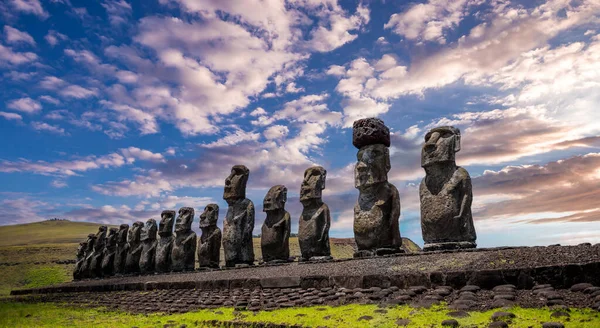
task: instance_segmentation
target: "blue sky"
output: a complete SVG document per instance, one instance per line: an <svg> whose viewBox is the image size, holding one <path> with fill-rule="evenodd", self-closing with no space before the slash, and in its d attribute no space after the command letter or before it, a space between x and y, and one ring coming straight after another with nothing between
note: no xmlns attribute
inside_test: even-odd
<svg viewBox="0 0 600 328"><path fill-rule="evenodd" d="M193 205L199 214L210 201L220 204L222 218L227 207L222 198L223 182L233 164L243 164L251 168L248 195L256 205L256 233L263 222L262 199L271 185L282 184L288 186L288 211L297 219L301 211L298 194L304 169L317 163L329 171L324 198L333 213L332 237L352 237L352 209L358 193L353 186L353 167L357 150L351 145L351 123L358 118L376 116L384 120L392 132L390 181L400 189L402 207L401 234L422 244L419 221L418 185L424 174L418 162L425 131L437 125L453 125L461 129L464 141L456 162L470 171L474 187L473 209L479 246L569 244L600 241L600 2L593 0L514 1L432 0L426 2L313 0L179 0L133 1L8 0L0 3L0 134L4 143L0 150L0 224L26 223L55 217L112 224L157 218L161 210Z"/></svg>

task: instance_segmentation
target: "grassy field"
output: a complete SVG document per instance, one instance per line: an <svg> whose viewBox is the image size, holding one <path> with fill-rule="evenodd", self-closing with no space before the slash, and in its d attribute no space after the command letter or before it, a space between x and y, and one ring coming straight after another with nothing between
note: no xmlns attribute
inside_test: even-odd
<svg viewBox="0 0 600 328"><path fill-rule="evenodd" d="M188 327L208 327L203 322L214 320L223 321L234 321L288 324L299 324L306 327L397 327L406 325L408 327L439 327L442 321L451 318L447 313L452 312L444 305L437 305L430 308L414 308L406 305L381 308L374 305L360 305L356 304L334 307L323 306L285 309L258 312L236 311L230 308L224 308L169 315L159 313L147 315L135 315L122 312L108 311L104 309L85 309L53 304L0 303L0 327L66 327L71 326L88 327L180 327L184 324ZM589 309L569 309L569 318L551 318L552 310L547 308L541 309L528 309L516 307L504 310L516 314L509 327L541 327L541 323L550 321L561 322L567 327L584 328L600 327L600 313ZM468 317L456 319L462 327L487 327L491 321L491 316L496 310L481 312L470 312Z"/></svg>

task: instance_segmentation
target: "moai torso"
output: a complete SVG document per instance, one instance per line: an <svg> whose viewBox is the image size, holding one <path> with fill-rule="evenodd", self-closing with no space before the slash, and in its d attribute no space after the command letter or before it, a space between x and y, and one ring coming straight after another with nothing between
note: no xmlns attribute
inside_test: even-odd
<svg viewBox="0 0 600 328"><path fill-rule="evenodd" d="M106 238L106 243L103 256L102 263L101 268L102 266L102 275L106 277L114 275L115 272L114 267L115 257L117 248L117 244L118 230L115 228L110 228Z"/></svg>
<svg viewBox="0 0 600 328"><path fill-rule="evenodd" d="M81 242L79 245L77 252L76 258L76 262L75 267L73 273L73 280L77 280L81 279L81 269L83 264L85 260L85 254L87 246L87 242Z"/></svg>
<svg viewBox="0 0 600 328"><path fill-rule="evenodd" d="M263 204L263 211L267 213L267 216L261 230L261 243L262 257L264 262L277 261L289 261L289 239L291 227L291 222L289 213L284 208L287 198L287 188L282 185L278 185L271 188L265 197Z"/></svg>
<svg viewBox="0 0 600 328"><path fill-rule="evenodd" d="M140 238L142 245L142 250L140 256L140 260L139 264L140 268L140 272L143 274L153 273L155 269L155 259L157 243L156 237L157 233L157 225L155 219L149 219L144 226L142 230Z"/></svg>
<svg viewBox="0 0 600 328"><path fill-rule="evenodd" d="M221 231L217 226L219 208L217 204L208 204L200 217L200 229L202 230L202 234L199 240L197 249L198 253L198 257L199 267L204 268L219 268L220 262L220 252L222 235Z"/></svg>
<svg viewBox="0 0 600 328"><path fill-rule="evenodd" d="M176 212L171 210L166 210L161 213L161 219L158 233L160 237L157 243L155 271L160 273L169 272L171 271L171 254L174 241L173 231L173 227L175 220Z"/></svg>
<svg viewBox="0 0 600 328"><path fill-rule="evenodd" d="M193 271L195 268L195 259L197 239L196 234L191 228L194 216L194 209L189 207L184 207L179 210L179 214L176 220L175 231L175 238L171 255L171 270L175 272L186 271Z"/></svg>
<svg viewBox="0 0 600 328"><path fill-rule="evenodd" d="M427 173L420 186L421 224L425 245L424 250L430 250L464 248L476 247L475 241L476 237L471 210L472 197L472 189L470 176L466 170L455 165L455 153L460 150L460 131L453 127L440 127L433 129L426 134L425 141L422 151L422 166Z"/></svg>
<svg viewBox="0 0 600 328"><path fill-rule="evenodd" d="M254 255L252 235L254 227L255 210L252 201L245 197L245 190L249 174L249 170L244 165L237 165L232 167L231 175L225 181L224 193L223 197L229 205L223 226L223 244L226 266L232 267L238 264L242 264L253 265L254 259Z"/></svg>
<svg viewBox="0 0 600 328"><path fill-rule="evenodd" d="M128 251L128 244L127 240L129 228L128 224L121 224L117 234L115 259L114 260L114 268L115 274L123 274L125 271L125 267Z"/></svg>
<svg viewBox="0 0 600 328"><path fill-rule="evenodd" d="M353 128L353 143L359 150L357 154L357 163L355 169L355 186L359 191L358 201L354 208L354 228L355 240L359 251L356 256L371 255L379 255L402 252L401 248L402 244L399 228L400 202L398 189L387 181L387 174L390 169L389 147L390 143L389 130L380 119L368 118L355 121Z"/></svg>
<svg viewBox="0 0 600 328"><path fill-rule="evenodd" d="M129 230L128 235L128 251L126 259L125 268L125 273L130 274L135 273L139 273L140 269L139 264L143 245L140 240L141 234L141 230L144 224L139 221L135 221Z"/></svg>
<svg viewBox="0 0 600 328"><path fill-rule="evenodd" d="M325 187L326 174L326 170L319 166L306 169L300 192L300 200L303 206L303 210L299 222L299 227L298 238L303 261L318 257L330 257L329 229L330 227L330 212L327 204L322 202L322 191Z"/></svg>
<svg viewBox="0 0 600 328"><path fill-rule="evenodd" d="M107 226L101 226L96 236L96 241L94 245L94 249L93 256L91 261L90 270L90 277L94 278L97 277L102 277L102 263L106 242Z"/></svg>

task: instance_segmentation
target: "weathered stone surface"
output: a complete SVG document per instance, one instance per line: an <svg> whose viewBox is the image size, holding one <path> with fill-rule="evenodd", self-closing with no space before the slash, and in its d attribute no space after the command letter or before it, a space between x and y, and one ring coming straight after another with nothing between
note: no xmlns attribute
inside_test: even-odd
<svg viewBox="0 0 600 328"><path fill-rule="evenodd" d="M114 270L115 274L123 274L125 271L125 267L128 251L128 243L127 239L128 237L129 225L125 224L121 224L119 228L116 240L116 250L114 262Z"/></svg>
<svg viewBox="0 0 600 328"><path fill-rule="evenodd" d="M219 207L217 204L208 204L205 208L203 213L200 216L200 222L199 226L202 231L202 234L198 243L198 248L197 246L199 267L218 268L220 261L220 252L222 235L221 231L217 226Z"/></svg>
<svg viewBox="0 0 600 328"><path fill-rule="evenodd" d="M329 207L322 200L322 191L325 187L326 177L327 172L323 167L315 166L307 169L304 174L304 178L300 190L300 201L304 207L299 222L298 238L303 261L306 260L316 259L320 257L324 259L331 256L329 237L330 222L331 220Z"/></svg>
<svg viewBox="0 0 600 328"><path fill-rule="evenodd" d="M96 235L96 240L94 245L94 249L89 269L89 275L91 278L100 277L102 276L102 261L105 247L106 243L106 239L107 227L105 226L100 226L98 231Z"/></svg>
<svg viewBox="0 0 600 328"><path fill-rule="evenodd" d="M254 228L255 210L254 205L251 200L247 199L245 195L246 186L249 175L249 169L242 165L236 165L232 167L231 174L226 178L223 197L229 205L223 226L223 245L226 267L235 267L236 264L244 264L253 265L254 261L254 254L252 237L252 233Z"/></svg>
<svg viewBox="0 0 600 328"><path fill-rule="evenodd" d="M115 262L115 258L117 250L117 246L118 228L110 228L108 233L106 237L106 243L105 247L101 266L102 270L102 275L106 277L114 275L115 271L115 267L114 266Z"/></svg>
<svg viewBox="0 0 600 328"><path fill-rule="evenodd" d="M82 278L81 270L86 258L87 241L85 242L81 242L78 247L76 258L76 262L75 267L73 273L73 278L74 280L78 280Z"/></svg>
<svg viewBox="0 0 600 328"><path fill-rule="evenodd" d="M366 118L354 121L353 126L353 145L359 149L367 145L378 144L382 144L386 147L390 147L390 134L388 128L381 119L375 118Z"/></svg>
<svg viewBox="0 0 600 328"><path fill-rule="evenodd" d="M155 265L155 271L159 273L170 272L171 270L171 254L174 241L173 230L175 220L176 212L172 210L166 210L161 213L161 219L159 226L158 234L160 237L157 243Z"/></svg>
<svg viewBox="0 0 600 328"><path fill-rule="evenodd" d="M179 211L175 226L175 238L171 255L171 270L175 272L188 271L193 271L195 268L195 258L197 242L197 237L195 232L191 228L194 217L194 209L190 207L182 207Z"/></svg>
<svg viewBox="0 0 600 328"><path fill-rule="evenodd" d="M471 208L472 198L472 188L470 176L464 168L456 166L454 154L460 150L460 132L457 128L445 126L432 129L426 134L421 157L421 166L425 169L426 175L420 186L421 222L422 233L425 243L424 250L428 251L441 249L468 248L476 247L476 235L473 223Z"/></svg>
<svg viewBox="0 0 600 328"><path fill-rule="evenodd" d="M143 228L141 233L140 238L142 244L142 248L139 265L140 267L140 272L143 274L152 273L155 269L155 263L157 243L157 227L156 220L150 218L145 224Z"/></svg>
<svg viewBox="0 0 600 328"><path fill-rule="evenodd" d="M385 253L403 252L400 248L402 244L399 228L400 202L398 190L388 182L387 175L391 167L389 153L389 131L380 119L369 118L354 122L354 143L359 149L357 156L357 163L355 167L355 186L359 191L359 197L354 209L354 229L355 239L358 249L357 256L366 256L368 252L376 255L378 249L385 249Z"/></svg>
<svg viewBox="0 0 600 328"><path fill-rule="evenodd" d="M128 232L128 251L126 259L125 268L124 273L136 273L140 272L139 264L142 250L143 246L140 240L141 235L141 231L144 225L141 221L135 221L132 225Z"/></svg>
<svg viewBox="0 0 600 328"><path fill-rule="evenodd" d="M289 239L291 228L291 222L290 215L285 209L285 204L287 201L287 188L282 185L275 185L267 193L263 202L263 211L268 214L261 228L261 245L263 261L267 262L279 260L284 261L288 261L289 257Z"/></svg>

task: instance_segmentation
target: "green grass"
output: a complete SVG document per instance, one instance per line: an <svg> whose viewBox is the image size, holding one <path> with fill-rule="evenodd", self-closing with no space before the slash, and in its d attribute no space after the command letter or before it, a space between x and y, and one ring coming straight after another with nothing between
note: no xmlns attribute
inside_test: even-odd
<svg viewBox="0 0 600 328"><path fill-rule="evenodd" d="M264 311L255 313L245 311L237 312L230 308L226 308L168 315L160 313L145 315L105 310L101 308L93 309L76 308L62 305L43 303L26 304L20 303L0 303L0 327L66 327L71 326L88 327L162 327L169 324L176 328L185 323L188 327L203 327L202 322L212 320L226 321L261 322L292 324L298 324L308 327L324 326L329 327L397 327L396 321L400 319L410 319L409 327L438 327L442 320L451 318L447 314L450 310L444 305L433 306L429 309L406 306L398 306L382 309L374 305L361 305L355 304L336 307L319 306L315 307L282 309L268 312ZM598 312L588 309L570 309L570 319L554 319L550 317L553 310L547 308L537 309L515 308L505 310L516 314L516 318L511 322L510 327L540 327L542 322L551 321L560 321L567 327L582 327L589 328L600 327L600 316ZM491 321L491 316L496 310L481 312L469 312L469 317L456 319L462 327L486 327ZM371 320L358 320L364 316L370 316Z"/></svg>
<svg viewBox="0 0 600 328"><path fill-rule="evenodd" d="M33 223L5 226L0 226L0 246L11 246L24 245L47 244L78 243L85 240L86 236L91 233L96 233L101 224L84 222L58 221L43 221Z"/></svg>

